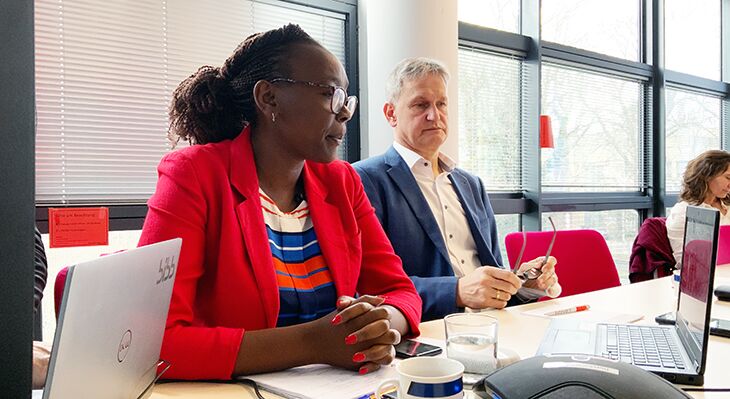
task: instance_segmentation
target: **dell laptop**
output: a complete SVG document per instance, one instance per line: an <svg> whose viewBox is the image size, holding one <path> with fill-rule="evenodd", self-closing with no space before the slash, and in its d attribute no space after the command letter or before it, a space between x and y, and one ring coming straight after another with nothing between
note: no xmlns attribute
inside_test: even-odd
<svg viewBox="0 0 730 399"><path fill-rule="evenodd" d="M592 354L632 364L657 374L675 383L694 385L703 385L709 336L713 285L718 241L719 212L713 209L688 206L685 228L683 258L675 325L669 326L594 323L583 323L578 320L553 319L536 354Z"/></svg>
<svg viewBox="0 0 730 399"><path fill-rule="evenodd" d="M149 395L157 373L160 351L182 240L178 238L106 256L69 267L43 395L42 399L96 398L137 398Z"/></svg>

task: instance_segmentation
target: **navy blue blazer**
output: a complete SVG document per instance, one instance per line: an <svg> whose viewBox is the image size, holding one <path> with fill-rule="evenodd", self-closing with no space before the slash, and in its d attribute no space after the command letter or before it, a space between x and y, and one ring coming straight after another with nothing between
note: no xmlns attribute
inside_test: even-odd
<svg viewBox="0 0 730 399"><path fill-rule="evenodd" d="M352 164L361 177L365 191L375 209L376 214L391 242L397 255L402 259L404 269L412 280L423 301L422 321L441 318L448 314L464 310L456 307L456 289L457 283L444 241L434 216L411 171L396 150L392 146L382 155L376 156ZM471 233L474 239L481 264L502 267L503 261L500 252L494 213L482 182L479 178L457 167L449 176L466 215Z"/></svg>

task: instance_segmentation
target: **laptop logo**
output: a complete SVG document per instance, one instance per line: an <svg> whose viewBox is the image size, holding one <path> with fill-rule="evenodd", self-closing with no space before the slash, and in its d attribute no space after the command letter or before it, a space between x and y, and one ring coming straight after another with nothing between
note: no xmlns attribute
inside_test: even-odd
<svg viewBox="0 0 730 399"><path fill-rule="evenodd" d="M118 360L120 363L124 361L128 353L132 338L132 334L130 330L127 330L123 335L118 348Z"/></svg>
<svg viewBox="0 0 730 399"><path fill-rule="evenodd" d="M159 277L155 284L159 284L171 279L174 276L176 265L174 256L170 257L166 257L160 260L158 274L159 272Z"/></svg>

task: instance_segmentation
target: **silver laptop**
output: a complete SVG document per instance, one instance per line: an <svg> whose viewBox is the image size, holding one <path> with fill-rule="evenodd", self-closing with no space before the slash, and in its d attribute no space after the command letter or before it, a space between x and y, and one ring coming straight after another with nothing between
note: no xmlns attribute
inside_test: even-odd
<svg viewBox="0 0 730 399"><path fill-rule="evenodd" d="M179 238L103 257L69 267L53 345L43 399L88 398L135 398L148 396L151 392L150 388L156 376L162 339L182 240Z"/></svg>
<svg viewBox="0 0 730 399"><path fill-rule="evenodd" d="M538 350L538 354L591 354L629 363L657 374L675 383L694 385L702 385L704 381L712 299L718 240L719 212L712 209L689 206L687 210L681 278L676 315L675 326L663 326L620 324L600 324L582 323L578 319L567 320L553 319Z"/></svg>

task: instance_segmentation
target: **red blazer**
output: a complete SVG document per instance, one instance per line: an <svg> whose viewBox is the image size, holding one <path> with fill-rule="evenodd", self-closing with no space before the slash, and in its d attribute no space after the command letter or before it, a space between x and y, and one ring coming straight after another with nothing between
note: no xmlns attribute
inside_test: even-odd
<svg viewBox="0 0 730 399"><path fill-rule="evenodd" d="M155 194L148 201L149 208L139 246L180 236L183 240L160 357L173 364L164 377L178 379L230 379L245 329L275 328L279 310L278 288L258 193L259 185L251 146L249 129L245 129L237 138L218 143L191 146L165 155L158 167L159 178ZM393 250L364 192L359 177L348 163L337 161L328 164L306 162L303 169L305 192L318 241L333 278L338 296L359 294L386 295L386 303L399 309L406 316L412 334L417 335L421 312L421 300Z"/></svg>

